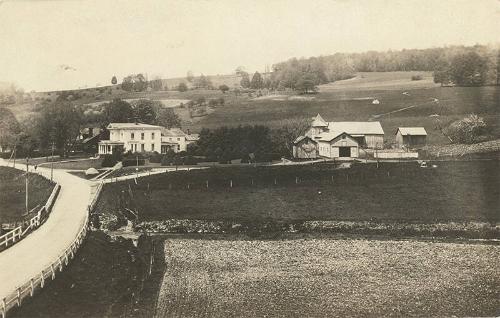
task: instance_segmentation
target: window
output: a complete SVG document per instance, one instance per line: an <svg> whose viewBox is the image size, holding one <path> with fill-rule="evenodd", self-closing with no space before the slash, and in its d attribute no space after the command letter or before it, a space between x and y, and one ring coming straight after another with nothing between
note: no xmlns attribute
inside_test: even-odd
<svg viewBox="0 0 500 318"><path fill-rule="evenodd" d="M342 139L346 139L346 135L342 135Z"/></svg>
<svg viewBox="0 0 500 318"><path fill-rule="evenodd" d="M151 138L154 139L155 138L155 134L153 131L151 134Z"/></svg>
<svg viewBox="0 0 500 318"><path fill-rule="evenodd" d="M134 133L132 131L131 135L131 139L134 140Z"/></svg>
<svg viewBox="0 0 500 318"><path fill-rule="evenodd" d="M141 140L144 140L144 133L141 133Z"/></svg>
<svg viewBox="0 0 500 318"><path fill-rule="evenodd" d="M169 137L169 141L172 141L172 139L173 138Z"/></svg>
<svg viewBox="0 0 500 318"><path fill-rule="evenodd" d="M177 141L180 141L180 138L177 138Z"/></svg>
<svg viewBox="0 0 500 318"><path fill-rule="evenodd" d="M180 145L177 145L177 150L180 150Z"/></svg>
<svg viewBox="0 0 500 318"><path fill-rule="evenodd" d="M145 145L143 144L141 144L141 152L144 152L145 150Z"/></svg>
<svg viewBox="0 0 500 318"><path fill-rule="evenodd" d="M151 151L155 151L154 146L154 144L151 144ZM154 134L154 133L153 132L153 134Z"/></svg>

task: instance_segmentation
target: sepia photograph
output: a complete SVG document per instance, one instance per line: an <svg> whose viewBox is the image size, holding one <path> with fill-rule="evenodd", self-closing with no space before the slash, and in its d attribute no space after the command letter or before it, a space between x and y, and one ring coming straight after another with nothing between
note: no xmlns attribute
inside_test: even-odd
<svg viewBox="0 0 500 318"><path fill-rule="evenodd" d="M500 317L500 0L0 0L0 318L76 318L445 317Z"/></svg>

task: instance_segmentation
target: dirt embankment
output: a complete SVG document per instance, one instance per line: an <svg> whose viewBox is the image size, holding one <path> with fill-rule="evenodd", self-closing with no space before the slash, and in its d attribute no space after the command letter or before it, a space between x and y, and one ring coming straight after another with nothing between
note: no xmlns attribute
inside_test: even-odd
<svg viewBox="0 0 500 318"><path fill-rule="evenodd" d="M141 316L146 317L152 316L156 300L158 285L150 274L151 255L156 249L148 238L140 238L136 248L131 241L122 239L114 241L108 236L101 232L92 232L87 238L75 258L67 269L57 275L55 280L51 282L32 298L25 301L21 307L9 313L10 317L133 317ZM157 248L162 254L163 246Z"/></svg>
<svg viewBox="0 0 500 318"><path fill-rule="evenodd" d="M440 145L431 145L425 148L429 155L433 157L467 157L473 155L485 155L489 154L493 157L500 158L500 139L495 139L497 140L493 140L474 144L462 144Z"/></svg>

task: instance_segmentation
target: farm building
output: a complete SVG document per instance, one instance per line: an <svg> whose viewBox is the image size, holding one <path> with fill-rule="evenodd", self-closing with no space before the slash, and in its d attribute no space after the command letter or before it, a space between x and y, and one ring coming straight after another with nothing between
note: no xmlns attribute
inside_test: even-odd
<svg viewBox="0 0 500 318"><path fill-rule="evenodd" d="M365 122L326 122L319 113L312 121L311 127L305 135L310 137L314 140L319 139L324 134L335 133L339 133L343 132L348 134L350 137L355 139L360 147L375 149L382 149L384 141L384 132L379 121Z"/></svg>
<svg viewBox="0 0 500 318"><path fill-rule="evenodd" d="M427 134L424 127L399 127L396 132L396 142L399 147L415 147L422 146L426 144L426 140Z"/></svg>
<svg viewBox="0 0 500 318"><path fill-rule="evenodd" d="M317 150L317 142L315 141L311 138L307 136L300 136L294 141L293 150L293 157L296 158L300 158L305 159L307 158L312 159L317 158L318 155Z"/></svg>
<svg viewBox="0 0 500 318"><path fill-rule="evenodd" d="M319 156L327 158L357 158L359 155L359 144L357 140L347 133L343 132L331 132L329 133L324 133L318 138L314 138L317 142L318 146L318 152Z"/></svg>

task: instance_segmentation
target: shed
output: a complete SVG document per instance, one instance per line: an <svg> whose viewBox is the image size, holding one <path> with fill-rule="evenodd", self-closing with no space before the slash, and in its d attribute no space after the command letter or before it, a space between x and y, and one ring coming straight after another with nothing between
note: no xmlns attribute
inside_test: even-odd
<svg viewBox="0 0 500 318"><path fill-rule="evenodd" d="M399 127L396 132L396 142L399 147L415 147L424 146L426 143L426 139L427 135L426 131L424 127Z"/></svg>
<svg viewBox="0 0 500 318"><path fill-rule="evenodd" d="M303 159L307 158L312 159L317 158L317 142L315 141L311 138L307 136L300 136L294 141L293 148L293 157L296 158L303 158Z"/></svg>

